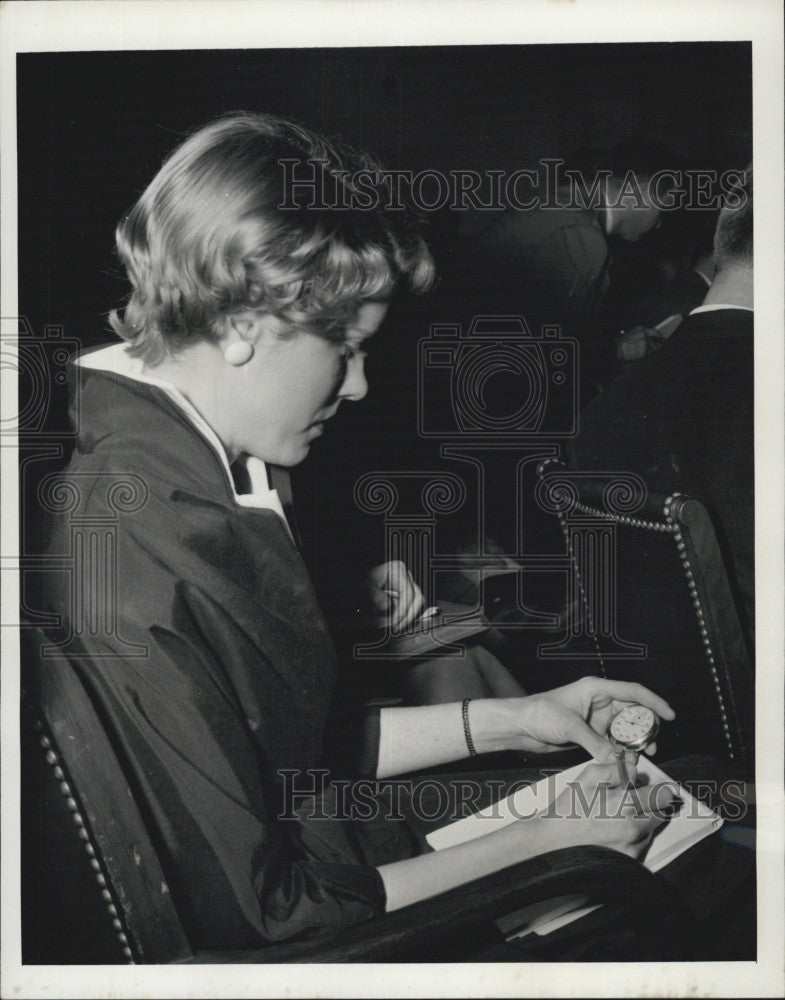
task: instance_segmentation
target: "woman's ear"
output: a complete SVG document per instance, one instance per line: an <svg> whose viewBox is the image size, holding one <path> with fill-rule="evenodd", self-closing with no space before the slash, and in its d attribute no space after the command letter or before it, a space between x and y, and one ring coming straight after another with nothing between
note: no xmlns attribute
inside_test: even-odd
<svg viewBox="0 0 785 1000"><path fill-rule="evenodd" d="M246 364L257 350L272 350L278 347L282 340L280 333L285 328L281 321L269 313L250 309L223 317L222 332L218 345L226 361L231 365L240 366Z"/></svg>
<svg viewBox="0 0 785 1000"><path fill-rule="evenodd" d="M244 365L253 357L255 345L258 339L259 333L258 327L259 319L255 314L249 312L235 314L225 318L223 334L220 341L220 347L224 358L227 363L235 367L240 367Z"/></svg>
<svg viewBox="0 0 785 1000"><path fill-rule="evenodd" d="M240 336L244 339L249 339L252 334L255 318L253 313L244 312L231 315L227 318L228 325Z"/></svg>

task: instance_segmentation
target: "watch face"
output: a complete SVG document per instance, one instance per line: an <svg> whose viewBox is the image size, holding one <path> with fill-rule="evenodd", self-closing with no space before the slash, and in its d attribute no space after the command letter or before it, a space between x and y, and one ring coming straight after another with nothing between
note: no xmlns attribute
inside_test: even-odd
<svg viewBox="0 0 785 1000"><path fill-rule="evenodd" d="M654 712L645 706L637 705L630 705L623 709L614 716L609 725L608 734L617 743L627 747L638 749L642 748L652 741L657 732L660 723Z"/></svg>

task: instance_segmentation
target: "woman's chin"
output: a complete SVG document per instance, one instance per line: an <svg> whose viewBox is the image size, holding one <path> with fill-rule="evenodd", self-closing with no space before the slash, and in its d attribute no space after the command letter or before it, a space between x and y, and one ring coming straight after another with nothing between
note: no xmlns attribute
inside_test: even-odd
<svg viewBox="0 0 785 1000"><path fill-rule="evenodd" d="M287 468L295 466L299 464L307 458L310 452L313 438L302 441L283 450L282 451L280 457L275 460L273 464Z"/></svg>

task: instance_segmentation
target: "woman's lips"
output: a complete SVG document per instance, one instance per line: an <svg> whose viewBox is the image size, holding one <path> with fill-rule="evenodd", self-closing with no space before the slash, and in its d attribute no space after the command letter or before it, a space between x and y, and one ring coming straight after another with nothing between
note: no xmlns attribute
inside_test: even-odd
<svg viewBox="0 0 785 1000"><path fill-rule="evenodd" d="M313 421L306 429L308 431L314 431L316 436L320 436L323 432L326 421L331 419L335 414L337 407L336 408L327 413L323 418Z"/></svg>

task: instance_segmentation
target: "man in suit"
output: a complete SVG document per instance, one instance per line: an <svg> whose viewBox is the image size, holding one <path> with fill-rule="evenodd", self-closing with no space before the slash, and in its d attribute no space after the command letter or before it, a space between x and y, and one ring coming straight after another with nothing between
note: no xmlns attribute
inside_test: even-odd
<svg viewBox="0 0 785 1000"><path fill-rule="evenodd" d="M555 175L556 186L516 192L519 202L500 214L486 212L467 213L460 226L465 244L458 249L448 283L453 308L465 298L467 313L523 314L533 330L544 324L560 324L564 332L579 339L584 360L582 375L585 392L593 393L595 382L605 382L615 361L614 331L607 330L604 303L611 284L611 242L635 244L660 224L668 173L677 168L677 155L662 142L632 135L609 151L589 150L573 155Z"/></svg>
<svg viewBox="0 0 785 1000"><path fill-rule="evenodd" d="M660 259L657 265L663 280L642 294L634 297L619 313L621 333L617 341L617 359L623 363L634 363L657 349L674 331L691 311L701 305L713 281L715 268L713 245L718 213L695 213L686 208L673 223L674 243L678 240L679 249L677 253Z"/></svg>
<svg viewBox="0 0 785 1000"><path fill-rule="evenodd" d="M622 375L582 413L580 434L572 445L573 463L578 469L633 471L643 476L652 489L688 491L704 501L712 514L751 637L754 631L754 511L753 228L752 169L747 170L742 197L726 204L720 214L714 238L716 276L702 304L694 309L665 344L633 370Z"/></svg>

